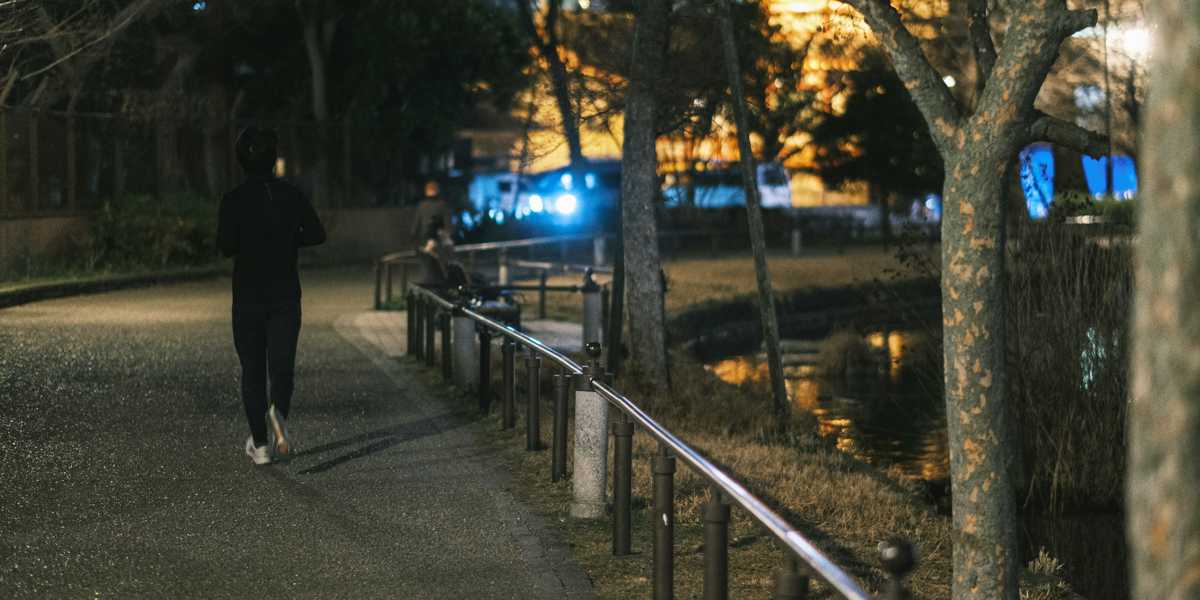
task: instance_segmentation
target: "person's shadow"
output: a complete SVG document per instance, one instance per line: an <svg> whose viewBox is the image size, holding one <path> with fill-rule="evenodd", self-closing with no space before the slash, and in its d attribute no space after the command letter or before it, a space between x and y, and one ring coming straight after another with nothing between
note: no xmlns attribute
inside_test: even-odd
<svg viewBox="0 0 1200 600"><path fill-rule="evenodd" d="M357 445L366 442L370 443L300 471L300 475L314 474L324 472L351 461L379 452L396 445L463 426L472 421L464 415L445 414L437 416L400 424L359 434L351 437L313 447L292 454L292 459L316 455Z"/></svg>

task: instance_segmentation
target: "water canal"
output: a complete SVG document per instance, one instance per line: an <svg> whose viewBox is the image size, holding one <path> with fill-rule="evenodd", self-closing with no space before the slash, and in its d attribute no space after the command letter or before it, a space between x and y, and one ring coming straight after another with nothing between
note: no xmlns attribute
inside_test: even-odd
<svg viewBox="0 0 1200 600"><path fill-rule="evenodd" d="M783 345L787 389L794 408L812 415L819 435L847 454L899 477L927 482L931 490L948 490L949 462L945 412L940 378L929 375L937 372L919 364L936 348L929 344L929 334L909 329L876 328L863 334L816 335L812 330L799 337L792 330ZM1022 522L1023 563L1030 561L1042 547L1063 564L1062 573L1075 591L1092 600L1124 600L1128 597L1122 517L1117 513L1023 517ZM768 367L757 340L732 343L727 339L720 345L699 343L693 348L708 370L725 382L736 385L768 380ZM839 376L822 375L821 364L839 369ZM948 501L941 509L948 512Z"/></svg>

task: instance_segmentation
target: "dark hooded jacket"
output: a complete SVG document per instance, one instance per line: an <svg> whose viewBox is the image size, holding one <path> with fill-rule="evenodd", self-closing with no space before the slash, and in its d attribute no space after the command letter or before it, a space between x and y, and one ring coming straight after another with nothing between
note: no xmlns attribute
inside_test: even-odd
<svg viewBox="0 0 1200 600"><path fill-rule="evenodd" d="M219 249L227 257L234 257L233 290L233 306L263 305L299 301L301 293L297 262L299 247L319 245L326 240L326 232L309 200L294 185L267 175L250 174L242 184L224 196L220 204L217 240Z"/></svg>

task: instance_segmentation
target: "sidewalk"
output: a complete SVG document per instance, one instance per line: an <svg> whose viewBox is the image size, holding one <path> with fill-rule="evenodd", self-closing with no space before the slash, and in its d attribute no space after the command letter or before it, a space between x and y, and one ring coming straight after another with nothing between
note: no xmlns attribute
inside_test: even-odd
<svg viewBox="0 0 1200 600"><path fill-rule="evenodd" d="M9 451L0 452L0 598L282 598L547 599L594 597L588 579L551 528L512 492L514 483L473 413L456 410L435 373L411 360L393 360L383 348L403 341L403 313L382 319L394 332L386 343L370 325L371 272L367 269L307 272L291 431L296 448L290 462L255 468L240 450L247 433L238 392L238 366L231 339L228 279L216 279L44 301L0 310L0 437Z"/></svg>

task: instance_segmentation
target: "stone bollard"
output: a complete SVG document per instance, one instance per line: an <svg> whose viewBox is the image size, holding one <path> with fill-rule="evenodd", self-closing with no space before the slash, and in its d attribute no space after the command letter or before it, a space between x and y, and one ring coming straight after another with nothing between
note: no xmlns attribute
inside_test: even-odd
<svg viewBox="0 0 1200 600"><path fill-rule="evenodd" d="M600 286L594 281L592 269L588 269L585 273L582 287L583 307L583 342L585 346L590 343L602 343L603 309Z"/></svg>
<svg viewBox="0 0 1200 600"><path fill-rule="evenodd" d="M589 354L592 358L592 364L584 367L584 373L577 378L575 388L575 438L572 482L573 500L569 514L575 518L593 519L603 517L606 511L606 502L608 442L608 403L592 390L590 381L594 374L599 374L601 346L595 342L586 346Z"/></svg>
<svg viewBox="0 0 1200 600"><path fill-rule="evenodd" d="M510 281L509 270L509 263L506 249L501 247L498 251L498 284L502 286L509 285Z"/></svg>
<svg viewBox="0 0 1200 600"><path fill-rule="evenodd" d="M598 266L604 266L606 263L606 236L600 235L593 239L593 265Z"/></svg>
<svg viewBox="0 0 1200 600"><path fill-rule="evenodd" d="M453 382L462 389L475 389L478 384L478 354L476 350L476 338L474 322L456 309L452 317L453 357Z"/></svg>

